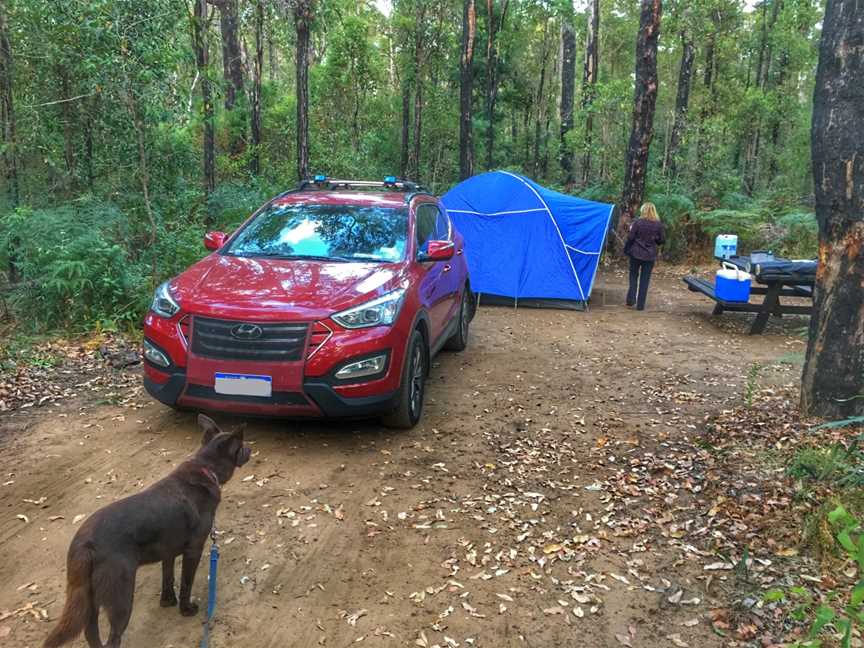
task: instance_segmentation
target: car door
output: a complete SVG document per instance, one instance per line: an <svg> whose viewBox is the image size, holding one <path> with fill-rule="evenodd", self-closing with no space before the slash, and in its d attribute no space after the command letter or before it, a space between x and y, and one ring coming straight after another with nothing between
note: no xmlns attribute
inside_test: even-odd
<svg viewBox="0 0 864 648"><path fill-rule="evenodd" d="M449 280L452 268L450 262L430 262L418 262L421 268L420 297L424 307L429 314L431 334L433 344L439 340L449 320L449 313L453 302ZM449 240L450 233L449 220L436 204L423 202L417 206L415 214L415 228L416 252L418 256L427 251L429 240Z"/></svg>

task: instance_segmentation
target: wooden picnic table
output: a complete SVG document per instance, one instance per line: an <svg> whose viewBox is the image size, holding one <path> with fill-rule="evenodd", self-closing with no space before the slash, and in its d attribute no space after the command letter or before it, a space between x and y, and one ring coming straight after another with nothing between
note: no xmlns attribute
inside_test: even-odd
<svg viewBox="0 0 864 648"><path fill-rule="evenodd" d="M813 288L815 284L815 277L795 273L769 269L754 273L754 265L749 256L736 256L728 259L721 259L752 275L754 283L751 287L751 295L764 295L762 302L728 302L717 297L712 283L699 277L689 276L682 278L692 292L700 292L716 302L712 315L720 315L725 311L757 313L749 331L750 334L762 334L771 315L781 317L785 314L813 315ZM809 305L780 303L781 297L790 297L805 298L811 300Z"/></svg>

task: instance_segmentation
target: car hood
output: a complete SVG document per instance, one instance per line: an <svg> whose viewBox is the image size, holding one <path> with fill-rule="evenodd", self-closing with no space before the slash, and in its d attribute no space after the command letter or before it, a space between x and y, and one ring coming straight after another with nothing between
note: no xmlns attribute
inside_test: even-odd
<svg viewBox="0 0 864 648"><path fill-rule="evenodd" d="M334 313L378 296L392 289L398 281L400 265L396 264L353 262L331 262L308 260L286 260L225 256L214 253L193 266L171 282L171 288L184 311L223 318L254 318L262 320L296 320L323 319Z"/></svg>

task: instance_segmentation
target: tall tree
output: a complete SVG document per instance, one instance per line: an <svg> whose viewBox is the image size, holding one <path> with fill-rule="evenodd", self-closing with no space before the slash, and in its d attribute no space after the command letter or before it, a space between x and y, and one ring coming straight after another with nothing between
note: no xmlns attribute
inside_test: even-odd
<svg viewBox="0 0 864 648"><path fill-rule="evenodd" d="M196 66L200 81L202 103L203 137L203 175L205 195L209 196L215 188L215 148L214 109L209 78L209 46L207 40L208 19L207 4L206 0L193 0L194 4L192 22L193 48L195 52Z"/></svg>
<svg viewBox="0 0 864 648"><path fill-rule="evenodd" d="M401 76L401 96L402 100L401 115L401 134L400 157L400 174L404 179L408 175L409 169L410 128L411 120L411 84L407 74L403 72Z"/></svg>
<svg viewBox="0 0 864 648"><path fill-rule="evenodd" d="M412 77L414 94L413 117L413 140L408 159L408 176L415 180L419 180L420 172L422 147L423 101L423 71L425 56L425 39L427 8L427 3L422 1L417 3L413 29L413 58Z"/></svg>
<svg viewBox="0 0 864 648"><path fill-rule="evenodd" d="M496 18L494 0L486 0L487 25L486 54L486 77L485 100L486 134L486 150L485 167L488 171L493 167L494 159L495 129L495 108L499 87L498 75L499 55L499 44L497 36L503 28L505 21L510 0L502 0L500 14Z"/></svg>
<svg viewBox="0 0 864 648"><path fill-rule="evenodd" d="M314 0L294 0L293 8L296 34L296 73L297 133L297 167L298 179L303 180L309 177L309 98L308 81L310 38L310 29L314 14Z"/></svg>
<svg viewBox="0 0 864 648"><path fill-rule="evenodd" d="M4 173L7 185L9 203L12 208L17 207L19 202L19 192L16 123L13 88L13 56L9 36L6 14L5 0L0 0L0 118L2 118L3 140L3 151Z"/></svg>
<svg viewBox="0 0 864 648"><path fill-rule="evenodd" d="M657 50L661 24L662 0L642 0L639 31L636 48L635 84L634 105L630 138L627 152L624 185L621 198L618 230L623 239L643 199L650 145L653 138L654 128L653 124L658 87L657 68Z"/></svg>
<svg viewBox="0 0 864 648"><path fill-rule="evenodd" d="M264 57L264 25L265 13L263 0L257 0L255 7L254 29L255 43L255 54L252 71L251 107L250 112L250 124L252 153L250 159L250 172L254 175L260 174L261 119L262 74Z"/></svg>
<svg viewBox="0 0 864 648"><path fill-rule="evenodd" d="M813 313L810 321L809 340L802 380L801 407L806 414L837 418L864 414L864 291L861 286L864 275L864 132L860 127L864 120L864 103L860 98L864 85L864 6L859 0L828 0L823 24L815 88L812 124L812 164L815 187L816 213L819 224L819 263Z"/></svg>
<svg viewBox="0 0 864 648"><path fill-rule="evenodd" d="M462 48L460 62L460 131L459 154L459 179L463 180L473 175L473 159L474 155L472 138L473 98L473 61L476 32L476 11L475 0L463 0L463 21Z"/></svg>
<svg viewBox="0 0 864 648"><path fill-rule="evenodd" d="M561 30L562 45L560 123L560 164L564 174L563 182L569 191L574 182L573 167L573 151L567 137L573 126L573 109L575 77L576 39L575 31L570 20L565 20Z"/></svg>
<svg viewBox="0 0 864 648"><path fill-rule="evenodd" d="M232 110L238 99L244 95L244 73L239 34L239 20L237 0L207 0L219 9L220 17L220 27L222 51L223 74L225 85L224 105L227 110Z"/></svg>
<svg viewBox="0 0 864 648"><path fill-rule="evenodd" d="M547 98L544 93L548 67L549 51L548 39L549 23L552 21L547 19L544 26L540 60L540 70L534 105L535 104L536 109L535 116L535 127L533 149L532 176L536 177L540 168L540 162L542 125L548 103Z"/></svg>
<svg viewBox="0 0 864 648"><path fill-rule="evenodd" d="M600 9L599 0L592 0L586 42L586 53L583 73L582 90L582 109L586 113L581 176L582 185L587 185L590 179L592 156L593 120L593 111L592 107L597 79L599 60L599 31Z"/></svg>
<svg viewBox="0 0 864 648"><path fill-rule="evenodd" d="M677 91L673 125L663 163L663 172L670 176L676 176L676 154L686 125L693 68L695 57L695 48L693 40L686 30L681 33L682 52L678 78Z"/></svg>

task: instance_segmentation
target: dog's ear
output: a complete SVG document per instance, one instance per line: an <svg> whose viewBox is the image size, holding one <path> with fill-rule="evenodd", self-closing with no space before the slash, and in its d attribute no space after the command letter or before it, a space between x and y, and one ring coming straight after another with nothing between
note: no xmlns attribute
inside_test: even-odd
<svg viewBox="0 0 864 648"><path fill-rule="evenodd" d="M243 439L244 441L245 431L247 425L245 422L241 424L233 431L232 436L237 437L242 443Z"/></svg>
<svg viewBox="0 0 864 648"><path fill-rule="evenodd" d="M198 418L198 422L204 433L202 440L202 446L206 446L214 437L220 433L220 430L217 424L209 417L203 414L199 414Z"/></svg>

